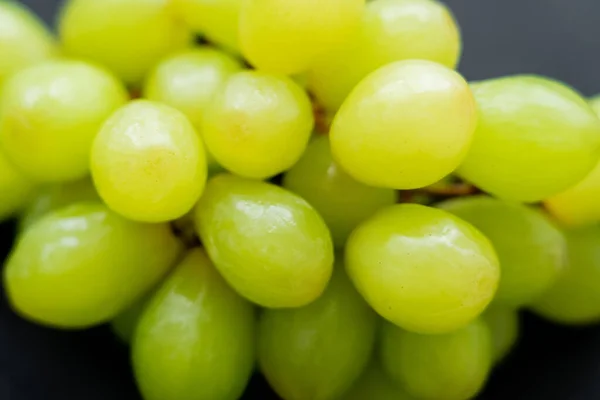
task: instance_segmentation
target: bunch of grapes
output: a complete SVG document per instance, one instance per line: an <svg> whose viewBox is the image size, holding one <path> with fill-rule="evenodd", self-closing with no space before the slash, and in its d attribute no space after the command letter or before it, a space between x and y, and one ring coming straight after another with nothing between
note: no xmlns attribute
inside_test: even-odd
<svg viewBox="0 0 600 400"><path fill-rule="evenodd" d="M580 326L600 320L600 101L589 101L567 85L541 76L519 75L468 83L455 69L461 53L460 31L449 9L434 0L67 0L59 14L57 39L27 10L13 2L0 2L0 219L19 218L17 239L4 267L4 286L11 305L23 318L59 329L82 329L108 323L131 348L132 364L140 391L146 400L233 400L241 397L255 369L262 373L276 393L285 400L467 400L480 393L493 368L507 356L518 338L518 310L529 309L553 321Z"/></svg>

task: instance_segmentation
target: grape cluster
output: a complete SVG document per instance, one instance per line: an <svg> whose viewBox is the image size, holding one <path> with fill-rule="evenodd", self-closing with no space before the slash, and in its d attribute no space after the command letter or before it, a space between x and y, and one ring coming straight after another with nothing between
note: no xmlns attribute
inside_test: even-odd
<svg viewBox="0 0 600 400"><path fill-rule="evenodd" d="M600 99L587 100L569 86L545 77L519 75L468 83L455 69L462 51L460 31L449 9L434 0L66 0L58 19L56 39L30 11L13 2L0 2L0 220L18 217L18 237L4 267L4 287L13 309L29 321L60 329L83 329L107 323L130 348L138 386L145 400L234 400L241 397L251 375L258 369L283 400L468 400L481 391L494 367L508 355L519 337L519 311L525 308L556 322L578 325L600 322Z"/></svg>

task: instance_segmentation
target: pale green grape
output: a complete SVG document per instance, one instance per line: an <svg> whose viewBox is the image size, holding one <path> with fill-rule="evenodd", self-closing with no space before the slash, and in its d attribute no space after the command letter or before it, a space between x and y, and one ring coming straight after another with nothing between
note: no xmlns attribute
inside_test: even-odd
<svg viewBox="0 0 600 400"><path fill-rule="evenodd" d="M235 400L240 398L252 371L254 363L254 332L255 328L253 307L230 288L214 268L202 250L196 249L190 251L150 301L142 315L136 330L133 343L133 365L139 387L145 400Z"/></svg>
<svg viewBox="0 0 600 400"><path fill-rule="evenodd" d="M80 179L89 173L89 155L92 142L98 130L106 118L115 110L127 101L128 95L122 84L106 71L93 65L78 61L48 61L25 69L12 76L5 84L0 101L0 144L8 159L28 176L39 182L56 182Z"/></svg>
<svg viewBox="0 0 600 400"><path fill-rule="evenodd" d="M21 314L30 319L44 324L65 328L84 328L109 321L134 303L137 298L155 285L171 266L181 250L181 245L171 233L168 225L153 225L136 223L122 218L98 202L75 204L48 214L23 233L9 257L4 273L5 287L11 304Z"/></svg>
<svg viewBox="0 0 600 400"><path fill-rule="evenodd" d="M565 231L568 247L568 266L557 282L534 303L533 310L544 317L560 323L576 325L594 323L600 321L600 227L594 226Z"/></svg>
<svg viewBox="0 0 600 400"><path fill-rule="evenodd" d="M87 58L104 65L129 84L139 84L149 70L163 57L174 51L184 48L191 42L192 36L186 27L173 17L170 0L67 0L63 6L58 25L61 40L66 54L81 58Z"/></svg>
<svg viewBox="0 0 600 400"><path fill-rule="evenodd" d="M323 400L338 399L360 375L370 358L375 338L377 317L356 291L339 263L326 290L316 301L304 307L284 310L265 310L260 317L258 333L258 361L262 372L276 392L285 400Z"/></svg>
<svg viewBox="0 0 600 400"><path fill-rule="evenodd" d="M477 120L475 101L467 83L458 73L439 64L422 60L410 60L393 63L379 69L368 76L352 91L336 115L330 133L333 157L353 178L366 184L397 189L413 189L433 184L452 172L460 164L467 152L473 136Z"/></svg>
<svg viewBox="0 0 600 400"><path fill-rule="evenodd" d="M492 353L494 362L499 362L503 360L515 345L518 339L519 333L519 318L518 311L511 308L494 306L489 308L482 314L482 318L487 324L490 329L492 342Z"/></svg>
<svg viewBox="0 0 600 400"><path fill-rule="evenodd" d="M320 57L310 70L309 77L309 86L321 104L330 110L337 110L345 98L359 81L374 70L391 62L410 59L421 59L434 61L451 68L456 67L461 51L461 40L459 28L449 9L440 2L432 0L375 0L366 4L359 29L342 45Z"/></svg>
<svg viewBox="0 0 600 400"><path fill-rule="evenodd" d="M422 400L466 400L474 398L483 387L490 372L492 364L491 349L491 335L488 326L480 320L475 320L461 329L442 335L424 335L408 332L390 324L384 326L380 350L380 355L384 369L392 378L403 385L409 393Z"/></svg>
<svg viewBox="0 0 600 400"><path fill-rule="evenodd" d="M326 225L314 209L304 200L292 193L272 184L242 178L231 175L223 174L211 179L196 209L195 221L200 238L219 271L237 292L259 305L272 308L299 307L312 302L322 294L331 276L333 263L333 246Z"/></svg>
<svg viewBox="0 0 600 400"><path fill-rule="evenodd" d="M400 204L383 209L359 226L349 238L346 247L346 267L351 278L359 291L373 308L384 318L405 329L420 333L445 333L460 328L478 316L490 302L495 294L500 276L499 264L494 249L488 240L471 225L445 211L415 204Z"/></svg>
<svg viewBox="0 0 600 400"><path fill-rule="evenodd" d="M496 303L514 307L528 304L551 286L563 270L566 262L566 241L563 234L539 211L520 204L507 202L483 195L452 199L437 206L476 226L491 242L499 257L501 269L500 283L494 301Z"/></svg>
<svg viewBox="0 0 600 400"><path fill-rule="evenodd" d="M381 208L396 203L396 192L390 189L374 188L358 182L347 175L333 160L331 156L329 141L326 136L318 136L310 143L305 153L295 166L286 173L283 180L283 186L299 195L309 202L320 214L330 228L334 242L337 247L343 247L347 238L354 228Z"/></svg>
<svg viewBox="0 0 600 400"><path fill-rule="evenodd" d="M113 210L131 219L147 222L157 222L171 220L181 217L189 211L200 196L204 188L207 175L206 159L202 143L192 125L182 113L169 106L145 100L136 100L116 111L105 123L96 137L92 147L91 168L94 182L103 201Z"/></svg>
<svg viewBox="0 0 600 400"><path fill-rule="evenodd" d="M600 153L600 121L586 101L574 90L558 82L543 77L520 75L489 80L471 84L479 109L479 122L471 148L458 172L462 177L484 190L499 197L524 202L536 202L565 190L583 179L597 163Z"/></svg>
<svg viewBox="0 0 600 400"><path fill-rule="evenodd" d="M17 212L21 210L27 205L34 193L34 184L11 164L0 151L0 222L12 216Z"/></svg>
<svg viewBox="0 0 600 400"><path fill-rule="evenodd" d="M360 377L340 400L418 400L403 391L396 382L394 382L383 372L379 363L373 362Z"/></svg>
<svg viewBox="0 0 600 400"><path fill-rule="evenodd" d="M238 175L251 178L268 178L290 168L301 156L310 138L314 124L312 109L309 97L294 81L289 78L256 71L239 72L231 77L212 99L205 116L202 132L207 147L219 164Z"/></svg>
<svg viewBox="0 0 600 400"><path fill-rule="evenodd" d="M326 53L346 40L359 25L365 2L365 0L246 0L242 5L239 30L241 46L244 56L257 68L284 74L294 74L307 70L319 55Z"/></svg>
<svg viewBox="0 0 600 400"><path fill-rule="evenodd" d="M139 299L131 306L121 313L111 321L111 327L113 331L124 344L131 344L133 337L139 321L151 297L152 296L146 295Z"/></svg>

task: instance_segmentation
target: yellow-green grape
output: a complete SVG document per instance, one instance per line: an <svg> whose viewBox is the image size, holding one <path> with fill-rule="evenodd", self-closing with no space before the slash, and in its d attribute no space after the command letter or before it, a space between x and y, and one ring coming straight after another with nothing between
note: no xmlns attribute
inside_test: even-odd
<svg viewBox="0 0 600 400"><path fill-rule="evenodd" d="M309 202L321 215L331 230L333 240L336 247L343 247L347 238L356 226L382 208L396 203L396 193L393 189L376 188L368 186L356 181L347 175L333 160L331 156L329 141L326 136L319 136L312 140L304 154L297 164L284 175L283 186L299 195Z"/></svg>
<svg viewBox="0 0 600 400"><path fill-rule="evenodd" d="M25 207L34 195L34 185L31 181L13 166L0 151L0 222L14 215Z"/></svg>
<svg viewBox="0 0 600 400"><path fill-rule="evenodd" d="M308 95L291 78L255 71L245 71L231 76L225 84L211 100L211 105L206 112L202 132L207 148L219 164L238 175L251 178L263 179L273 176L290 168L298 161L306 147L311 135L314 124L312 108Z"/></svg>
<svg viewBox="0 0 600 400"><path fill-rule="evenodd" d="M17 2L1 1L0 8L0 88L7 77L21 69L55 56L57 52L55 40L40 20L29 10Z"/></svg>
<svg viewBox="0 0 600 400"><path fill-rule="evenodd" d="M20 231L23 231L49 212L65 207L74 203L92 201L99 201L100 199L91 180L87 178L82 180L78 181L46 186L39 188L28 205L24 210L21 216L19 223Z"/></svg>
<svg viewBox="0 0 600 400"><path fill-rule="evenodd" d="M366 4L359 29L342 45L320 57L309 71L309 86L321 104L330 110L337 110L345 98L359 81L373 71L391 62L410 59L421 59L434 61L453 69L457 65L461 51L461 40L459 28L448 8L440 2L433 0L375 0Z"/></svg>
<svg viewBox="0 0 600 400"><path fill-rule="evenodd" d="M172 0L178 16L194 31L205 35L208 40L233 52L239 53L239 16L243 0Z"/></svg>
<svg viewBox="0 0 600 400"><path fill-rule="evenodd" d="M393 381L383 372L378 362L373 362L362 375L346 393L340 400L418 400L411 396L401 389L397 383Z"/></svg>
<svg viewBox="0 0 600 400"><path fill-rule="evenodd" d="M487 309L482 315L483 321L487 323L491 333L492 349L493 361L497 363L503 360L509 353L515 345L518 339L519 333L519 315L517 310L511 308L494 306Z"/></svg>
<svg viewBox="0 0 600 400"><path fill-rule="evenodd" d="M139 84L150 69L162 58L172 52L182 49L191 43L192 37L187 27L176 20L172 14L172 6L168 0L67 0L61 12L58 25L60 37L65 51L68 55L90 59L106 66L128 84Z"/></svg>
<svg viewBox="0 0 600 400"><path fill-rule="evenodd" d="M499 263L493 247L486 237L470 224L445 211L415 204L399 204L381 210L362 224L351 234L346 246L346 265L349 275L359 291L373 308L384 318L405 329L419 333L429 334L446 333L457 329L475 319L487 306L495 294L500 276Z"/></svg>
<svg viewBox="0 0 600 400"><path fill-rule="evenodd" d="M332 273L333 261L333 246L327 227L316 211L302 198L275 185L225 174L211 178L196 208L195 221L199 235L217 269L237 292L259 305L270 308L299 307L312 302L323 293Z"/></svg>
<svg viewBox="0 0 600 400"><path fill-rule="evenodd" d="M246 0L242 5L239 30L241 47L244 55L255 67L276 73L293 74L307 70L317 57L329 51L350 37L354 30L358 28L366 0Z"/></svg>
<svg viewBox="0 0 600 400"><path fill-rule="evenodd" d="M479 121L472 146L458 172L460 176L487 192L505 199L533 203L562 192L583 179L597 163L600 153L600 121L585 99L568 86L544 77L520 75L478 82L471 85L479 110Z"/></svg>
<svg viewBox="0 0 600 400"><path fill-rule="evenodd" d="M164 59L153 69L145 83L143 94L147 99L164 103L177 109L186 115L198 133L202 136L202 124L204 116L212 98L228 77L243 68L240 62L228 55L218 50L208 47L199 47L177 53ZM209 156L209 169L218 169L215 161Z"/></svg>
<svg viewBox="0 0 600 400"><path fill-rule="evenodd" d="M131 306L121 313L111 321L111 327L113 331L124 344L131 344L138 323L151 297L152 296L146 295L139 299Z"/></svg>
<svg viewBox="0 0 600 400"><path fill-rule="evenodd" d="M539 211L517 203L508 202L483 195L452 199L437 206L472 224L490 240L499 257L501 269L500 283L494 301L495 303L515 307L521 306L529 303L539 296L553 284L565 267L567 254L566 241L562 232Z"/></svg>
<svg viewBox="0 0 600 400"><path fill-rule="evenodd" d="M253 306L230 288L214 268L205 253L198 248L190 251L150 301L142 315L137 327L133 342L133 365L139 387L145 400L235 400L240 398L253 369L255 351L254 334L255 326Z"/></svg>
<svg viewBox="0 0 600 400"><path fill-rule="evenodd" d="M122 218L98 202L75 204L48 214L24 232L8 259L4 273L5 288L12 306L21 314L29 319L43 324L64 328L85 328L109 321L134 303L137 298L154 286L173 264L182 247L172 234L168 225L154 225L137 223Z"/></svg>
<svg viewBox="0 0 600 400"><path fill-rule="evenodd" d="M258 332L258 361L262 372L276 392L285 400L328 400L338 399L352 384L358 378L370 359L374 342L377 323L377 317L356 291L343 270L343 265L337 265L328 288L317 300L304 307L284 310L264 310L260 317Z"/></svg>
<svg viewBox="0 0 600 400"><path fill-rule="evenodd" d="M408 60L393 63L379 69L368 76L352 91L336 115L330 133L333 157L354 179L370 185L398 189L413 189L433 184L452 172L461 162L469 149L477 121L477 114L475 101L467 83L457 72L434 62L419 60Z"/></svg>
<svg viewBox="0 0 600 400"><path fill-rule="evenodd" d="M61 60L44 62L20 71L6 81L0 100L0 144L8 159L33 180L41 182L56 182L81 179L89 173L89 157L92 141L105 119L128 100L128 95L124 87L114 77L104 70L91 64L78 61Z"/></svg>
<svg viewBox="0 0 600 400"><path fill-rule="evenodd" d="M453 332L441 335L423 335L405 331L391 324L386 324L383 329L380 350L380 355L384 370L396 381L404 386L408 393L422 400L466 400L474 398L483 387L492 367L491 336L488 326L479 319Z"/></svg>
<svg viewBox="0 0 600 400"><path fill-rule="evenodd" d="M600 321L600 227L595 225L587 227L565 231L568 245L568 266L556 283L540 298L533 304L533 310L543 317L559 323L577 325L584 325Z"/></svg>
<svg viewBox="0 0 600 400"><path fill-rule="evenodd" d="M103 201L113 210L131 219L146 222L157 222L177 219L189 211L200 196L205 186L207 175L206 158L202 143L190 122L181 112L169 106L145 100L136 100L121 108L108 119L97 135L92 147L91 168L94 182Z"/></svg>

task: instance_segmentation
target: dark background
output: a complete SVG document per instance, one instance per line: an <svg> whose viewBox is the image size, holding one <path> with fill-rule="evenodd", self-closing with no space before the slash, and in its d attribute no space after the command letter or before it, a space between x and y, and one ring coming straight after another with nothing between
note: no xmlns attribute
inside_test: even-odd
<svg viewBox="0 0 600 400"><path fill-rule="evenodd" d="M460 70L470 80L474 80L515 73L539 73L567 82L588 96L600 92L600 2L596 0L446 0L462 27L464 47ZM129 369L127 349L119 343L105 327L81 333L70 333L49 330L32 325L11 314L3 298L0 304L0 400L139 400ZM515 352L495 373L481 399L488 400L522 399L527 400L585 400L600 399L600 327L578 329L557 327L526 314L522 318L523 335ZM52 21L59 0L23 0L48 21ZM6 224L0 227L0 232L5 239L0 247L0 259L4 258L10 244L8 239L14 226ZM258 395L264 384L258 378L253 383L248 398L269 399L269 395Z"/></svg>

